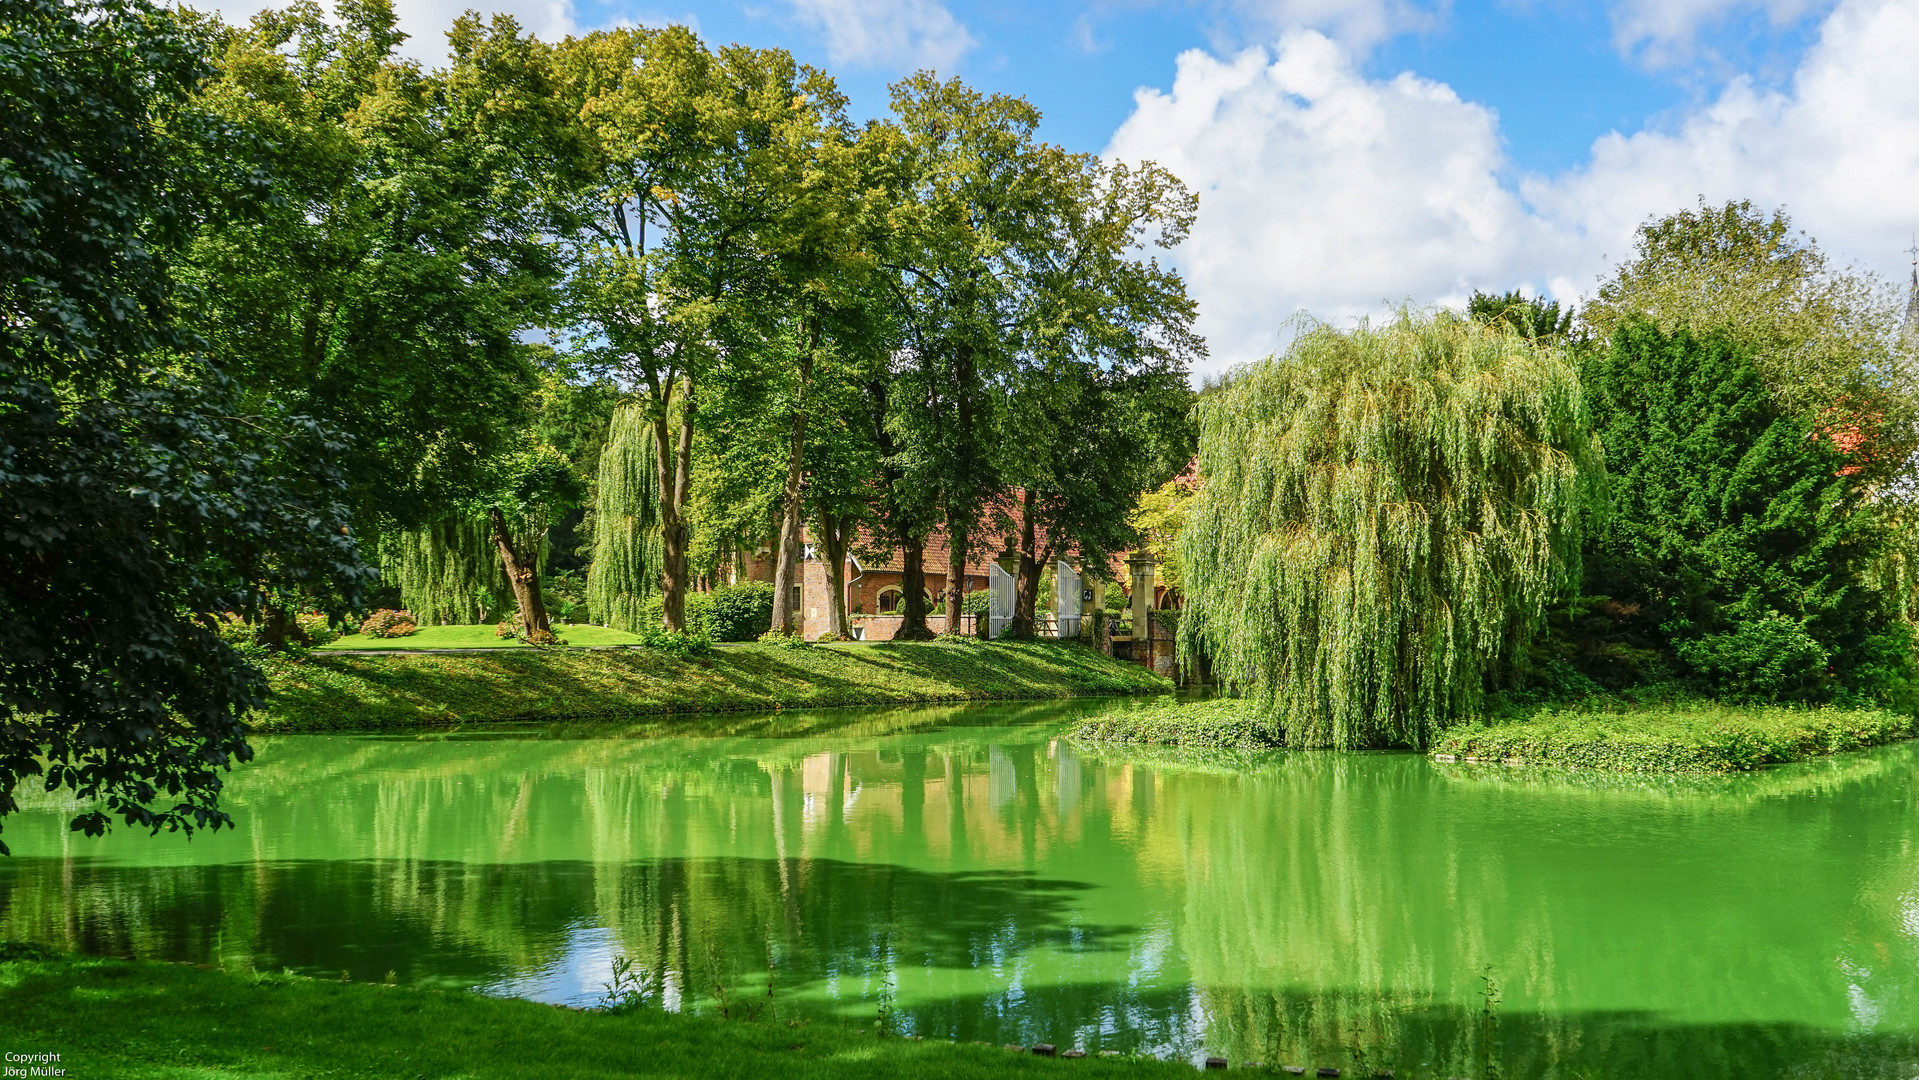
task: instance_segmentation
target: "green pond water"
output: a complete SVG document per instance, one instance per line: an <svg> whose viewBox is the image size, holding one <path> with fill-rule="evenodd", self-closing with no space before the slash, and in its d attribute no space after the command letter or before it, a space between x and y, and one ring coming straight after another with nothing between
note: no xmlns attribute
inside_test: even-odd
<svg viewBox="0 0 1919 1080"><path fill-rule="evenodd" d="M261 737L257 762L234 773L226 800L239 829L185 840L126 832L91 840L65 830L71 806L43 801L5 823L14 857L0 861L0 935L107 954L463 988L582 1005L599 1000L614 957L629 957L671 1010L750 1012L872 1028L881 1013L912 1035L1318 1066L1393 1068L1399 1077L1919 1076L1919 743L1716 780L1593 778L1432 762L1414 755L1277 754L1228 758L1086 748L1059 735L1084 704L741 717L703 738L668 735L669 727L584 726L413 737Z"/></svg>

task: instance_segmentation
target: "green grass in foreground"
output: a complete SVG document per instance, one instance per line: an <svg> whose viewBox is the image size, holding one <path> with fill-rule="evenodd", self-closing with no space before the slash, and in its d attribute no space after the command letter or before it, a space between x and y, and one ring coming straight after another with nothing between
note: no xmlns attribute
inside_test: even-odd
<svg viewBox="0 0 1919 1080"><path fill-rule="evenodd" d="M1695 701L1631 711L1544 710L1525 719L1491 726L1477 725L1451 729L1434 741L1433 753L1463 758L1624 772L1724 773L1884 744L1914 736L1914 717L1888 710L1824 708L1742 707Z"/></svg>
<svg viewBox="0 0 1919 1080"><path fill-rule="evenodd" d="M1726 773L1894 742L1914 735L1914 717L1888 710L1733 706L1704 701L1684 701L1635 708L1547 709L1513 721L1455 727L1438 735L1431 752L1444 757L1569 768L1646 773ZM1274 732L1258 723L1246 701L1227 699L1184 701L1166 699L1148 704L1126 703L1077 724L1071 735L1090 742L1150 744L1195 749L1258 749L1281 745Z"/></svg>
<svg viewBox="0 0 1919 1080"><path fill-rule="evenodd" d="M530 645L515 638L500 638L492 625L424 626L412 634L401 638L376 638L358 634L346 636L317 648L322 651L355 650L400 651L425 649L474 648L530 649ZM566 645L577 647L589 646L638 645L641 639L636 635L620 630L589 625L565 626L555 624L554 629Z"/></svg>
<svg viewBox="0 0 1919 1080"><path fill-rule="evenodd" d="M828 1022L743 1022L642 1011L621 1015L577 1011L459 991L440 992L274 976L235 975L183 965L93 960L0 960L0 1050L12 1053L58 1053L67 1077L160 1080L364 1077L559 1080L640 1076L830 1078L1155 1077L1189 1076L1191 1067L1140 1059L1044 1059L990 1047L884 1037Z"/></svg>
<svg viewBox="0 0 1919 1080"><path fill-rule="evenodd" d="M316 650L301 658L271 657L265 664L271 692L268 708L253 719L255 730L277 732L414 727L429 724L631 717L672 713L1044 698L1165 692L1172 684L1139 666L1114 660L1082 645L955 638L923 643L842 643L798 648L755 644L713 650L709 657L685 660L651 648L606 651L520 650L442 654L401 652L378 656L338 655Z"/></svg>

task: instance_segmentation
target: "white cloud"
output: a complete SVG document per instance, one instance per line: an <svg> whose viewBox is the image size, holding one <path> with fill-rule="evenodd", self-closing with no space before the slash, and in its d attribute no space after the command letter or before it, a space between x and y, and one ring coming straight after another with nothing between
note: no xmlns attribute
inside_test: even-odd
<svg viewBox="0 0 1919 1080"><path fill-rule="evenodd" d="M832 64L892 69L931 68L949 73L977 42L941 0L790 0L799 19L824 36Z"/></svg>
<svg viewBox="0 0 1919 1080"><path fill-rule="evenodd" d="M1362 53L1396 35L1433 30L1443 21L1451 0L1434 0L1429 7L1411 0L1225 0L1225 5L1237 17L1237 21L1253 35L1252 39L1270 41L1285 33L1301 30L1316 30L1355 53Z"/></svg>
<svg viewBox="0 0 1919 1080"><path fill-rule="evenodd" d="M1286 319L1301 308L1331 320L1382 312L1383 302L1456 303L1473 289L1523 286L1569 301L1590 290L1608 263L1630 252L1633 228L1648 217L1710 199L1750 198L1765 208L1781 204L1833 254L1904 274L1898 251L1919 219L1919 81L1910 78L1910 57L1919 51L1919 0L1847 0L1826 19L1788 88L1774 93L1737 80L1715 99L1659 129L1599 138L1584 165L1559 174L1512 177L1494 112L1435 82L1404 74L1386 81L1363 78L1348 52L1318 32L1291 33L1272 51L1255 49L1224 59L1197 50L1181 56L1171 91L1139 90L1135 111L1116 133L1107 152L1119 158L1157 160L1200 193L1201 210L1189 241L1173 254L1198 299L1215 369L1271 352Z"/></svg>
<svg viewBox="0 0 1919 1080"><path fill-rule="evenodd" d="M1827 6L1830 0L1621 0L1610 9L1615 43L1624 54L1636 54L1651 66L1667 66L1695 52L1700 32L1750 13L1762 14L1774 28L1790 25Z"/></svg>

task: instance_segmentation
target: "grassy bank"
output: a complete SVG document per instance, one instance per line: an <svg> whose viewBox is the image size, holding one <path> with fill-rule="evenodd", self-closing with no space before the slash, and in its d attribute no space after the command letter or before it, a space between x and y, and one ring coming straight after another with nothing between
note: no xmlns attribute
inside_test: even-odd
<svg viewBox="0 0 1919 1080"><path fill-rule="evenodd" d="M440 992L275 976L234 975L182 965L63 959L0 959L0 1050L16 1054L57 1053L66 1076L151 1080L375 1077L486 1080L663 1076L825 1078L1145 1077L1189 1076L1192 1067L1138 1059L1048 1059L992 1047L876 1036L872 1027L779 1019L750 1023L641 1010L623 1015L577 1011L460 991Z"/></svg>
<svg viewBox="0 0 1919 1080"><path fill-rule="evenodd" d="M519 639L499 637L495 627L488 625L423 626L411 634L400 638L377 638L362 634L352 634L318 647L318 651L399 651L454 648L529 649L534 647ZM640 636L620 630L588 625L564 626L555 624L554 629L565 645L573 647L638 645Z"/></svg>
<svg viewBox="0 0 1919 1080"><path fill-rule="evenodd" d="M1635 711L1543 711L1525 719L1490 726L1478 725L1452 729L1435 740L1433 751L1436 757L1628 772L1726 773L1889 743L1914 736L1912 716L1885 710L1823 708L1739 707L1697 701Z"/></svg>
<svg viewBox="0 0 1919 1080"><path fill-rule="evenodd" d="M1731 706L1705 701L1684 701L1636 707L1545 709L1503 722L1456 727L1438 735L1431 752L1441 761L1467 760L1618 772L1709 774L1735 772L1893 742L1914 736L1914 717L1889 710ZM1257 722L1247 704L1238 700L1176 701L1169 699L1145 704L1127 703L1080 722L1071 732L1075 738L1094 743L1133 743L1196 749L1258 749L1280 745L1274 733Z"/></svg>
<svg viewBox="0 0 1919 1080"><path fill-rule="evenodd" d="M316 650L302 658L269 660L270 705L253 720L256 730L280 732L407 727L458 722L502 722L786 708L1043 698L1164 692L1171 683L1143 669L1074 644L985 642L957 638L921 643L844 643L797 648L756 644L715 650L703 658L679 658L657 649L596 651L516 650L457 654L332 655Z"/></svg>

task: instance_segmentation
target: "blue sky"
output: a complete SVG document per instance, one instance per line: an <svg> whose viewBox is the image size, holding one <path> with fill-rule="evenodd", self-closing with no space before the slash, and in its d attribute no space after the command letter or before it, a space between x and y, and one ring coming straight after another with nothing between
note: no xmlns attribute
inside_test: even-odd
<svg viewBox="0 0 1919 1080"><path fill-rule="evenodd" d="M1581 162L1594 139L1610 130L1634 131L1715 91L1729 78L1743 73L1774 84L1791 75L1824 10L1810 5L1778 20L1761 8L1711 12L1702 18L1686 56L1660 61L1617 41L1616 20L1603 5L1542 1L1461 3L1407 17L1379 41L1364 41L1364 73L1380 79L1406 70L1449 84L1464 97L1496 108L1515 164L1531 170L1563 168ZM985 89L1026 97L1045 112L1044 137L1075 150L1100 151L1132 110L1135 88L1169 86L1178 54L1189 49L1228 50L1261 41L1272 20L1221 5L1185 3L1029 3L956 0L943 6L974 43L943 69ZM573 8L579 26L672 21L694 24L709 41L780 47L834 74L862 116L884 111L888 85L927 57L911 52L835 57L830 34L803 14L804 6L771 0L704 2L664 6L585 0ZM1337 20L1321 18L1300 23L1323 26Z"/></svg>
<svg viewBox="0 0 1919 1080"><path fill-rule="evenodd" d="M1184 272L1212 350L1202 373L1254 358L1283 345L1299 313L1337 323L1378 315L1396 304L1458 304L1474 289L1523 289L1577 303L1630 248L1635 226L1703 199L1782 206L1832 254L1905 289L1908 239L1919 226L1919 0L1182 0L1067 0L643 0L395 0L413 52L429 63L443 53L443 27L467 5L510 11L543 38L625 23L688 22L710 42L780 47L835 74L860 117L884 111L887 83L927 65L984 89L1025 96L1043 111L1042 137L1075 150L1160 162L1200 194L1199 218L1186 244L1161 256ZM263 0L218 0L228 17L247 16Z"/></svg>

